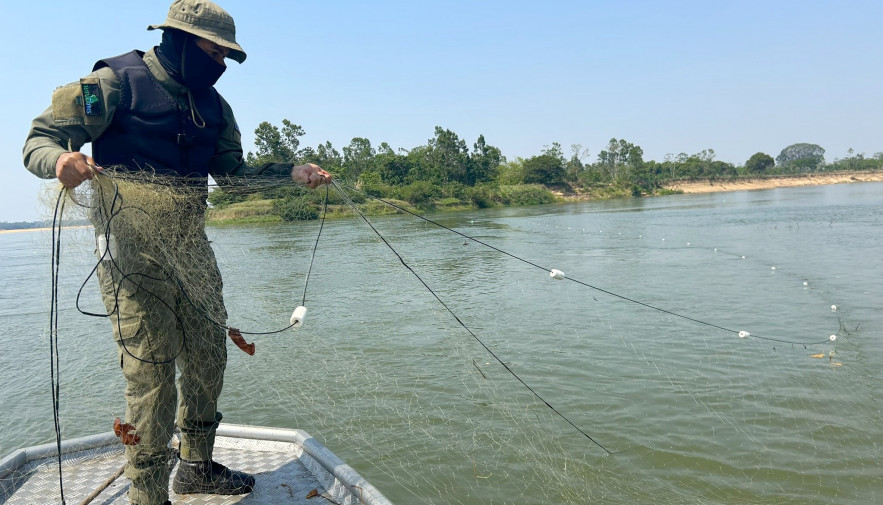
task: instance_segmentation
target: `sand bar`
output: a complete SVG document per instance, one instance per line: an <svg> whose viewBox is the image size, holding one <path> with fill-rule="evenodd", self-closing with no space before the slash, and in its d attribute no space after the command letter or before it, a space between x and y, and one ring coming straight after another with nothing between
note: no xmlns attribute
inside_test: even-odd
<svg viewBox="0 0 883 505"><path fill-rule="evenodd" d="M859 182L883 182L883 172L839 172L837 173L829 173L807 174L791 176L781 176L747 179L725 180L681 181L664 185L665 189L680 190L684 193L702 193L732 191L754 190L817 185L824 185Z"/></svg>

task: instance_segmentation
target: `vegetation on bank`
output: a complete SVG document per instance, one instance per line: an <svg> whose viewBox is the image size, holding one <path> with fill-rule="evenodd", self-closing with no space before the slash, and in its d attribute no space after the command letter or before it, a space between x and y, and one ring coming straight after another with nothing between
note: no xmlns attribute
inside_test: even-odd
<svg viewBox="0 0 883 505"><path fill-rule="evenodd" d="M565 198L597 199L656 195L672 192L664 188L678 182L702 180L716 181L842 171L883 171L883 151L868 157L849 150L847 158L826 162L824 149L816 144L800 143L785 147L776 158L759 151L739 166L716 159L713 148L693 154L667 154L663 161L644 160L642 147L622 139L611 139L593 162L588 161L590 152L579 145L572 145L567 156L558 142L547 146L536 156L508 160L480 134L470 150L466 141L450 130L438 126L426 145L396 150L384 142L375 147L367 138L356 137L339 151L329 142L313 147L301 147L302 127L284 119L281 128L264 121L255 131L257 152L246 155L247 164L254 166L270 163L315 163L335 174L336 179L351 187L347 194L367 214L396 212L378 198L417 210L477 208L550 203ZM220 188L209 193L210 221L290 221L318 218L326 195L324 191L309 191L288 185L261 190ZM328 193L330 215L351 212L348 204L333 190Z"/></svg>
<svg viewBox="0 0 883 505"><path fill-rule="evenodd" d="M623 139L611 139L603 150L590 162L588 149L573 144L567 156L558 142L546 147L536 156L508 160L480 134L471 148L452 131L437 127L425 146L395 150L384 142L375 148L367 138L357 137L339 151L328 141L316 147L301 147L300 137L306 132L299 126L284 119L282 128L263 122L255 129L257 153L247 153L246 160L252 166L281 162L318 164L335 174L336 181L346 187L348 196L365 214L374 215L398 212L378 199L416 211L480 208L514 205L546 204L567 199L603 199L664 194L678 192L667 189L679 183L701 181L720 182L841 172L883 172L883 151L869 156L849 150L846 157L827 162L824 149L817 144L800 143L785 147L776 158L758 151L741 165L718 160L712 148L693 154L667 154L662 161L644 160L642 148ZM257 223L317 219L323 207L326 191L308 190L288 184L279 186L235 188L214 188L207 197L211 206L207 218L214 223ZM353 215L350 206L333 189L328 194L328 216ZM49 226L46 222L0 222L0 231Z"/></svg>
<svg viewBox="0 0 883 505"><path fill-rule="evenodd" d="M38 228L49 227L51 223L43 221L32 221L30 222L0 222L0 231L18 230L22 230Z"/></svg>

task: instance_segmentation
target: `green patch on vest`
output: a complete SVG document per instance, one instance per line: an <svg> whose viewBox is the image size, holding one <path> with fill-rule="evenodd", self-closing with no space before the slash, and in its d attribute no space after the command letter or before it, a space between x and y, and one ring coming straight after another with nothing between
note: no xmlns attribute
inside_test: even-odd
<svg viewBox="0 0 883 505"><path fill-rule="evenodd" d="M104 116L105 110L99 79L90 77L81 79L79 83L72 83L56 89L53 93L52 100L52 110L54 122L58 125L99 125L104 123Z"/></svg>
<svg viewBox="0 0 883 505"><path fill-rule="evenodd" d="M100 83L99 82L91 83L81 82L84 112L86 116L102 116L102 107Z"/></svg>

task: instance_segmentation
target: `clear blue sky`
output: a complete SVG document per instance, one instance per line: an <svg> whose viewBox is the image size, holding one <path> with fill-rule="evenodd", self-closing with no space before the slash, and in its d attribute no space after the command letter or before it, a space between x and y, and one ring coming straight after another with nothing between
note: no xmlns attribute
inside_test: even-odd
<svg viewBox="0 0 883 505"><path fill-rule="evenodd" d="M624 138L643 147L646 159L662 160L667 153L695 153L713 147L719 159L740 165L758 150L775 156L790 143L809 142L825 147L828 161L845 156L848 148L871 155L882 150L883 2L873 1L558 1L300 1L222 0L218 3L236 18L238 38L250 57L242 66L232 62L217 87L233 107L244 134L245 150L253 150L253 131L259 122L289 119L306 128L305 144L314 146L329 140L339 149L357 135L405 149L427 143L436 124L452 130L471 145L481 133L508 158L534 156L553 142L584 145L593 161L610 138ZM0 129L6 177L0 188L0 221L31 221L47 215L36 199L42 182L22 168L21 148L32 118L48 106L53 88L87 75L96 59L158 44L160 35L145 28L164 19L171 0L126 2L103 0L84 2L44 0L5 3L0 29L0 57L6 70L6 98Z"/></svg>

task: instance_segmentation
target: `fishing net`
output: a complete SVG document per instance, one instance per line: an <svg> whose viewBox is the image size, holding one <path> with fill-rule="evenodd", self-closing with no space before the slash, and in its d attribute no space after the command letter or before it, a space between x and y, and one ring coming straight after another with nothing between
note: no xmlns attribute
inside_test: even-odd
<svg viewBox="0 0 883 505"><path fill-rule="evenodd" d="M437 215L430 220L396 209L394 216L364 216L350 206L352 198L366 199L356 187L341 183L328 190L329 199L351 213L343 219L258 226L209 226L206 236L203 215L206 190L163 177L109 173L66 197L64 221L89 220L94 226L62 231L57 281L60 430L66 438L102 431L125 412L117 352L109 333L118 320L106 316L114 309L100 295L95 265L123 258L128 243L150 261L120 270L116 286L149 282L158 293L169 293L184 335L235 326L256 350L251 356L230 345L220 407L226 422L306 429L397 503L451 504L598 503L874 503L883 495L879 458L881 362L862 323L875 311L870 285L860 289L824 272L825 258L794 253L795 245L833 225L828 220L779 215L761 223L709 211L708 222L683 223L689 208L638 214L633 207L560 207L535 211ZM276 180L217 181L240 200L257 199L268 191L300 191ZM781 237L770 247L744 242L749 230L761 226ZM290 314L300 304L310 309L302 327L291 329ZM157 361L173 359L180 348L171 346L139 358ZM845 224L837 229L839 241L866 244ZM213 256L224 279L222 305L214 287ZM864 267L874 262L870 254L855 259ZM45 440L47 427L35 429Z"/></svg>

